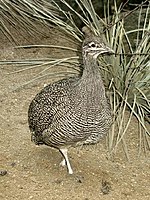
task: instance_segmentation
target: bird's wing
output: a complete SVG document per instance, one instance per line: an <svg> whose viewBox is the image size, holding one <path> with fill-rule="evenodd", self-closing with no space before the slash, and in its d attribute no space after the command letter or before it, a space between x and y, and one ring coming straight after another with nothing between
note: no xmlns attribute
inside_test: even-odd
<svg viewBox="0 0 150 200"><path fill-rule="evenodd" d="M50 126L56 113L59 108L59 104L63 104L64 99L67 99L67 93L68 89L75 79L71 78L70 79L66 79L56 82L45 87L41 92L37 94L31 103L29 107L28 114L28 119L30 130L33 132L41 133Z"/></svg>

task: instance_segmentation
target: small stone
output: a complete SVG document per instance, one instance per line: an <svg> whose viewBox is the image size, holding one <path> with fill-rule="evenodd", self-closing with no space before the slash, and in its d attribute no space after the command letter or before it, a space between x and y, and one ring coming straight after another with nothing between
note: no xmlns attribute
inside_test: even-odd
<svg viewBox="0 0 150 200"><path fill-rule="evenodd" d="M0 170L0 174L1 176L5 176L7 174L7 170Z"/></svg>
<svg viewBox="0 0 150 200"><path fill-rule="evenodd" d="M111 190L111 186L109 182L102 180L102 184L101 191L104 195L109 194L110 190Z"/></svg>
<svg viewBox="0 0 150 200"><path fill-rule="evenodd" d="M13 167L16 165L15 161L14 163L13 161L10 165Z"/></svg>
<svg viewBox="0 0 150 200"><path fill-rule="evenodd" d="M18 186L19 189L23 189L23 186L19 185Z"/></svg>
<svg viewBox="0 0 150 200"><path fill-rule="evenodd" d="M63 181L64 180L56 179L54 182L57 184L61 184Z"/></svg>
<svg viewBox="0 0 150 200"><path fill-rule="evenodd" d="M83 183L84 177L82 176L76 176L76 181L79 183Z"/></svg>

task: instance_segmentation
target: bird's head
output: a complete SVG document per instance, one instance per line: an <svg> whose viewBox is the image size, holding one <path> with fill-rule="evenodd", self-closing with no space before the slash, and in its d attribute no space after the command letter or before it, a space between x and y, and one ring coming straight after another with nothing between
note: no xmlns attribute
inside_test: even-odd
<svg viewBox="0 0 150 200"><path fill-rule="evenodd" d="M93 34L91 32L86 26L85 28L84 26L83 31L85 34L85 40L84 40L82 45L83 55L88 56L86 55L90 55L94 58L96 58L100 55L107 54L114 54L114 51L110 48L103 42L102 38L101 38L98 36L96 36Z"/></svg>

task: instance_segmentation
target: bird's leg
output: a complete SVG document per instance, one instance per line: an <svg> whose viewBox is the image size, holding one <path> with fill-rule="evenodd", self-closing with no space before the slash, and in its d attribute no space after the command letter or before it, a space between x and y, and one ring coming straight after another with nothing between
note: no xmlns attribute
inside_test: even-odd
<svg viewBox="0 0 150 200"><path fill-rule="evenodd" d="M64 158L64 160L60 163L64 166L66 164L68 169L68 173L71 174L73 174L73 171L70 164L67 153L67 149L65 148L63 149L59 149L59 150L63 156Z"/></svg>

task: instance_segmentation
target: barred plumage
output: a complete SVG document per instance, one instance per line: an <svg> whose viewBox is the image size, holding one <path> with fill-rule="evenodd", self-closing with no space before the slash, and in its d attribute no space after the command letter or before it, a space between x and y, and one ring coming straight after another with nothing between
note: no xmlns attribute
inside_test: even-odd
<svg viewBox="0 0 150 200"><path fill-rule="evenodd" d="M67 154L67 149L70 145L98 143L100 138L107 133L110 127L111 123L111 113L107 98L106 99L104 85L99 72L99 68L96 61L97 56L101 54L110 54L114 52L104 44L99 37L94 36L88 29L84 29L85 33L85 39L83 43L82 49L84 69L81 77L75 77L62 80L47 86L34 98L29 107L28 116L29 125L32 135L32 140L37 144L45 144L53 147L58 148L63 155L68 168L69 173L72 174L73 172L68 159Z"/></svg>

